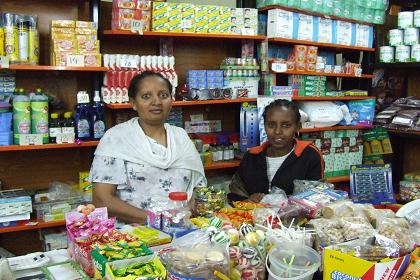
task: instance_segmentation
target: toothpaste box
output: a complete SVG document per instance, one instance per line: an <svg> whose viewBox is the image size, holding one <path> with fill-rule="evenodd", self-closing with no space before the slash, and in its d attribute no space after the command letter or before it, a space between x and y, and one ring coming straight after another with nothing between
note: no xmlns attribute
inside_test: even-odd
<svg viewBox="0 0 420 280"><path fill-rule="evenodd" d="M182 32L182 20L181 5L177 3L168 3L168 31L171 32Z"/></svg>

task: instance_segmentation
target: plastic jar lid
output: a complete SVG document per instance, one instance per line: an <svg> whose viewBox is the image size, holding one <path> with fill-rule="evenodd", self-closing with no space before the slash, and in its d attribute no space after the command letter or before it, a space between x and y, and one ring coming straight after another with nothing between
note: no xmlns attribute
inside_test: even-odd
<svg viewBox="0 0 420 280"><path fill-rule="evenodd" d="M174 201L184 201L188 199L188 194L185 192L172 192L170 193L169 194L169 199L170 199Z"/></svg>

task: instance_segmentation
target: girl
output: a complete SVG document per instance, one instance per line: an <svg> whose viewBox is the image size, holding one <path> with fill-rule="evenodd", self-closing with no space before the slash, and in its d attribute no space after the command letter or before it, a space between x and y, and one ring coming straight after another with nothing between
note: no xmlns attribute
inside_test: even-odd
<svg viewBox="0 0 420 280"><path fill-rule="evenodd" d="M297 179L312 180L318 180L323 178L324 165L322 156L317 148L309 141L302 141L295 138L301 128L299 108L292 102L281 99L277 99L268 105L263 113L264 125L268 140L260 146L252 148L246 153L230 185L231 192L228 196L231 201L247 199L254 202L259 202L274 186L283 189L289 196L293 191L293 180Z"/></svg>

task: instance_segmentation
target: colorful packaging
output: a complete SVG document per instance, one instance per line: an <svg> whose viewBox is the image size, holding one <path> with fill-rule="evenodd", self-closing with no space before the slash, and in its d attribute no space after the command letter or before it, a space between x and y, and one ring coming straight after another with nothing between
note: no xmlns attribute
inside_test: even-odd
<svg viewBox="0 0 420 280"><path fill-rule="evenodd" d="M182 32L182 20L181 5L177 3L168 3L168 31L171 32Z"/></svg>
<svg viewBox="0 0 420 280"><path fill-rule="evenodd" d="M83 28L98 29L98 26L96 22L84 21L76 21L76 23L75 27L78 28Z"/></svg>
<svg viewBox="0 0 420 280"><path fill-rule="evenodd" d="M75 35L75 29L73 28L57 27L51 27L51 35L62 34L70 34Z"/></svg>
<svg viewBox="0 0 420 280"><path fill-rule="evenodd" d="M268 11L267 36L269 38L282 38L293 39L294 29L295 28L294 13L292 12L286 11L279 9L273 9Z"/></svg>
<svg viewBox="0 0 420 280"><path fill-rule="evenodd" d="M352 118L351 124L353 125L360 126L365 126L370 127L374 124L373 123L375 108L375 100L373 99L368 99L366 100L358 100L350 101L347 103L349 110L350 114Z"/></svg>
<svg viewBox="0 0 420 280"><path fill-rule="evenodd" d="M92 192L93 188L92 184L93 183L89 182L89 171L85 171L83 172L79 172L79 190L82 192Z"/></svg>
<svg viewBox="0 0 420 280"><path fill-rule="evenodd" d="M140 20L142 17L142 11L140 10L126 9L116 8L112 10L112 19L115 20L123 20L121 19L132 20L130 19Z"/></svg>
<svg viewBox="0 0 420 280"><path fill-rule="evenodd" d="M135 9L137 6L137 1L139 0L113 0L113 8L120 8L131 9Z"/></svg>
<svg viewBox="0 0 420 280"><path fill-rule="evenodd" d="M52 39L53 48L54 52L74 52L77 50L76 41L72 39L54 39L53 41Z"/></svg>
<svg viewBox="0 0 420 280"><path fill-rule="evenodd" d="M90 41L77 41L77 52L81 54L94 53L99 53L99 48L100 44L99 40L93 40L95 41L88 40Z"/></svg>
<svg viewBox="0 0 420 280"><path fill-rule="evenodd" d="M102 59L101 54L96 53L98 54L85 54L84 57L84 61L85 67L100 67Z"/></svg>
<svg viewBox="0 0 420 280"><path fill-rule="evenodd" d="M93 35L97 36L97 31L96 29L84 28L75 28L75 33L78 35Z"/></svg>
<svg viewBox="0 0 420 280"><path fill-rule="evenodd" d="M137 9L144 11L151 11L152 7L152 1L141 0L137 0Z"/></svg>
<svg viewBox="0 0 420 280"><path fill-rule="evenodd" d="M76 26L76 22L72 20L52 20L51 23L51 27L71 28L75 28Z"/></svg>

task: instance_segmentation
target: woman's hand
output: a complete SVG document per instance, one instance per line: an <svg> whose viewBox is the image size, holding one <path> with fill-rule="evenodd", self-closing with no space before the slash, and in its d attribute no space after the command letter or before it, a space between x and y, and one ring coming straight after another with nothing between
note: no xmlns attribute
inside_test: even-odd
<svg viewBox="0 0 420 280"><path fill-rule="evenodd" d="M251 195L250 195L248 199L250 201L255 203L259 203L265 195L264 193L255 193Z"/></svg>

